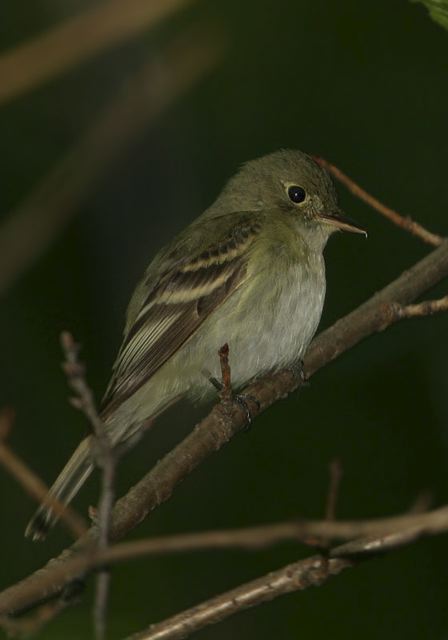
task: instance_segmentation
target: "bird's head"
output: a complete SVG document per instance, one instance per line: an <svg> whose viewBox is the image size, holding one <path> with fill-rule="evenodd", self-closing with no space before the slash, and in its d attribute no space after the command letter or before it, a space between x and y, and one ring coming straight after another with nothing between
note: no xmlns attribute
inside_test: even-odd
<svg viewBox="0 0 448 640"><path fill-rule="evenodd" d="M314 230L327 237L337 229L366 235L365 230L342 213L338 205L336 190L328 173L314 159L302 152L295 150L282 150L245 163L239 171L229 182L223 191L218 201L226 210L255 211L265 210L274 212L278 215L292 216L299 225Z"/></svg>

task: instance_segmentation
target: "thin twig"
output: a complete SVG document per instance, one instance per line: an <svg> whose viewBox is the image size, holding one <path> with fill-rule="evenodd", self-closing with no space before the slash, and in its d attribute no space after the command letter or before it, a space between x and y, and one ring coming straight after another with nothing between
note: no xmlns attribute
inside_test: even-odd
<svg viewBox="0 0 448 640"><path fill-rule="evenodd" d="M97 411L92 391L86 381L85 376L85 366L79 360L80 345L76 343L71 333L67 331L62 331L60 338L61 345L65 358L62 367L67 378L68 383L75 395L70 401L73 406L83 412L87 419L95 436L100 442L101 446L104 450L109 449L108 445L109 441L102 422Z"/></svg>
<svg viewBox="0 0 448 640"><path fill-rule="evenodd" d="M12 427L13 419L13 412L6 410L0 411L0 462L10 475L12 475L25 491L29 495L40 504L44 501L49 504L76 540L85 534L87 530L87 526L83 518L71 508L65 506L55 498L48 495L48 488L43 482L11 449L6 443L6 438Z"/></svg>
<svg viewBox="0 0 448 640"><path fill-rule="evenodd" d="M217 405L205 419L176 448L171 451L123 497L115 504L112 516L111 541L118 541L138 525L147 515L170 497L175 487L203 461L219 449L246 426L246 416L243 409L235 405L224 411L222 405ZM391 303L407 305L448 276L448 241L444 241L442 245L416 264L363 304L316 337L310 347L305 358L304 367L308 378L364 339L379 331L398 319L390 310ZM41 599L43 593L47 597L58 594L67 582L76 578L78 574L74 570L68 578L64 568L77 557L72 557L95 540L96 530L92 529L89 534L41 569L0 593L0 615L18 611L28 608ZM259 379L243 391L260 401L260 408L254 408L254 416L301 386L301 379L292 371L284 370Z"/></svg>
<svg viewBox="0 0 448 640"><path fill-rule="evenodd" d="M335 177L340 182L346 186L351 193L366 203L396 225L418 237L424 242L435 247L440 245L444 239L440 236L431 232L409 217L405 217L389 207L363 189L352 179L340 170L339 168L323 158L315 156L315 160Z"/></svg>
<svg viewBox="0 0 448 640"><path fill-rule="evenodd" d="M72 404L83 412L87 418L92 428L94 437L92 447L92 454L95 461L102 473L101 489L99 502L97 523L98 527L97 548L99 552L106 550L108 546L111 516L115 493L114 488L116 457L105 427L97 412L92 392L85 379L85 367L79 360L79 353L80 347L69 332L65 331L61 335L61 343L65 356L63 367L70 386L76 395L72 400ZM108 569L102 568L97 577L94 616L96 635L97 640L105 639L108 596L110 587L110 574Z"/></svg>
<svg viewBox="0 0 448 640"><path fill-rule="evenodd" d="M330 475L330 480L326 504L325 519L328 521L334 521L336 517L336 508L339 495L340 484L342 477L342 468L340 460L336 459L331 462L329 469Z"/></svg>
<svg viewBox="0 0 448 640"><path fill-rule="evenodd" d="M102 111L79 141L43 179L31 193L13 210L9 213L0 227L0 294L4 293L44 252L81 208L82 204L117 159L122 157L131 145L139 138L142 131L162 113L216 66L222 52L222 40L210 28L206 31L193 31L174 41L154 59L146 63L126 81L117 93L117 98ZM118 4L122 8L125 3L120 0Z"/></svg>
<svg viewBox="0 0 448 640"><path fill-rule="evenodd" d="M190 0L123 0L111 0L96 5L31 40L17 46L0 56L0 104L12 99L65 72L94 55L120 44L155 26L189 3Z"/></svg>
<svg viewBox="0 0 448 640"><path fill-rule="evenodd" d="M445 312L448 311L448 296L445 296L439 299L424 301L417 304L402 306L397 309L400 319L407 319L415 317L421 317L441 312Z"/></svg>
<svg viewBox="0 0 448 640"><path fill-rule="evenodd" d="M264 603L291 592L300 591L312 586L321 586L331 577L337 575L343 570L354 566L364 560L409 544L424 536L434 532L421 525L426 516L421 516L423 520L420 525L412 526L374 537L358 539L330 550L327 555L318 555L288 565L224 593L173 616L160 623L152 625L145 631L129 636L128 640L178 640L186 638L208 625L217 623L245 609ZM448 520L441 530L437 528L439 533L448 531ZM445 517L448 513L448 508L444 507Z"/></svg>
<svg viewBox="0 0 448 640"><path fill-rule="evenodd" d="M220 394L222 400L227 401L232 398L231 371L229 361L229 347L226 342L218 351L218 355L220 360L221 376L221 380L222 388Z"/></svg>

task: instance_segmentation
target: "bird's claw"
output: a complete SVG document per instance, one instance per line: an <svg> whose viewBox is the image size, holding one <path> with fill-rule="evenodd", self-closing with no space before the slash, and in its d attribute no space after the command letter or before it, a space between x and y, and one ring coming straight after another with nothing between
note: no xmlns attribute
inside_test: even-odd
<svg viewBox="0 0 448 640"><path fill-rule="evenodd" d="M301 359L292 363L289 367L294 376L300 380L302 386L308 386L309 382L305 372L304 361Z"/></svg>
<svg viewBox="0 0 448 640"><path fill-rule="evenodd" d="M235 403L244 410L247 424L246 429L249 429L252 423L253 418L249 403L252 402L257 408L258 412L261 408L261 404L256 398L250 395L233 393L232 389L227 387L215 377L211 376L208 379L218 392L222 402L231 402Z"/></svg>
<svg viewBox="0 0 448 640"><path fill-rule="evenodd" d="M256 405L257 409L257 413L261 408L261 404L254 396L242 394L234 394L233 397L233 401L237 403L245 411L246 419L247 423L244 430L249 430L251 427L253 418L251 410L249 404L251 402Z"/></svg>

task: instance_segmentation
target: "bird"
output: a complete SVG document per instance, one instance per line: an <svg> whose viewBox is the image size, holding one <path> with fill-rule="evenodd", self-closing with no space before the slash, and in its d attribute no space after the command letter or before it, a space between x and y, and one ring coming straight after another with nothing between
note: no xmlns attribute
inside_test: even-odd
<svg viewBox="0 0 448 640"><path fill-rule="evenodd" d="M155 255L136 288L128 306L123 338L101 406L100 414L112 447L126 449L132 446L144 430L144 426L183 397L197 403L206 400L214 390L209 379L220 377L219 348L226 342L231 352L232 388L237 389L263 374L300 363L320 321L326 290L325 266L323 252L328 239L337 229L366 235L363 228L343 214L338 205L337 193L330 175L309 155L298 150L287 149L274 152L244 164L227 183L213 204ZM92 436L88 436L79 445L49 491L50 501L44 500L26 529L26 536L36 540L43 539L59 518L50 505L53 498L67 506L93 471Z"/></svg>

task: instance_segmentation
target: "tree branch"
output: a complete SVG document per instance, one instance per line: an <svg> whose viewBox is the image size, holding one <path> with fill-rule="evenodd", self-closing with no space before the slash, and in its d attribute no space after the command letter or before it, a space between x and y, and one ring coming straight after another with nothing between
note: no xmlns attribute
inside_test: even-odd
<svg viewBox="0 0 448 640"><path fill-rule="evenodd" d="M101 550L92 546L53 566L52 571L41 575L40 584L28 585L27 596L36 598L51 591L55 582L67 585L76 577L86 575L105 565L109 566L149 555L161 555L186 552L225 549L239 549L255 551L277 544L288 542L302 543L314 546L315 541L330 543L337 540L349 541L348 548L353 555L357 550L358 541L352 542L358 537L373 539L377 537L386 540L389 545L405 534L415 539L424 535L434 535L448 531L448 505L427 513L409 514L387 518L358 521L347 521L309 520L268 524L232 530L221 530L163 536L117 544ZM343 549L346 545L337 548Z"/></svg>
<svg viewBox="0 0 448 640"><path fill-rule="evenodd" d="M316 161L330 173L340 182L347 187L350 192L388 219L394 224L418 237L424 242L433 246L440 246L443 241L442 237L429 231L421 225L413 220L409 217L404 217L396 211L385 205L379 200L370 194L361 187L352 179L344 173L336 166L325 159L320 157L315 157Z"/></svg>
<svg viewBox="0 0 448 640"><path fill-rule="evenodd" d="M51 503L51 507L56 512L72 535L76 540L87 532L87 527L83 518L70 507L66 507L56 499L52 497L48 497L48 488L44 483L6 444L6 439L12 427L13 415L10 411L3 410L0 414L0 464L12 475L25 491L29 495L40 504L46 499Z"/></svg>
<svg viewBox="0 0 448 640"><path fill-rule="evenodd" d="M74 406L83 412L90 424L93 432L93 440L91 448L91 454L101 472L101 488L96 521L98 528L96 544L99 553L107 549L109 541L110 522L115 493L114 487L116 456L104 425L97 411L92 391L85 380L85 367L79 360L79 353L80 347L74 340L71 334L65 331L61 335L61 344L65 357L63 368L68 380L69 385L76 395L71 401ZM105 639L107 609L110 581L110 574L108 569L102 567L97 576L94 612L95 631L97 640Z"/></svg>
<svg viewBox="0 0 448 640"><path fill-rule="evenodd" d="M133 529L154 509L169 498L176 485L180 482L211 454L218 450L245 426L246 416L244 411L237 406L225 407L217 405L176 448L171 451L123 497L117 502L112 513L111 540L116 542ZM448 240L435 250L363 304L316 337L309 349L305 359L305 370L308 378L329 363L365 338L384 329L399 319L395 305L407 305L448 276ZM67 582L66 576L61 578L61 569L76 552L90 544L94 538L96 532L92 528L88 534L44 567L0 594L0 615L18 611L32 606L43 598L58 594ZM300 386L302 378L288 369L264 377L249 386L244 392L257 399L260 405L253 410L253 417ZM44 591L40 586L45 578L47 586ZM77 577L76 573L71 575L72 580Z"/></svg>
<svg viewBox="0 0 448 640"><path fill-rule="evenodd" d="M424 301L418 304L403 306L398 306L397 312L401 319L407 319L415 317L420 317L448 311L448 296L445 296L439 299Z"/></svg>
<svg viewBox="0 0 448 640"><path fill-rule="evenodd" d="M394 530L366 538L361 538L334 548L324 555L317 555L288 565L217 596L167 619L160 623L152 625L146 630L128 637L127 640L178 640L186 638L208 625L217 623L247 608L265 603L285 594L324 584L330 577L338 575L343 570L354 566L367 559L409 544L424 536L448 531L448 506L434 512L435 518L430 514L403 517L410 518L408 526L399 526Z"/></svg>

